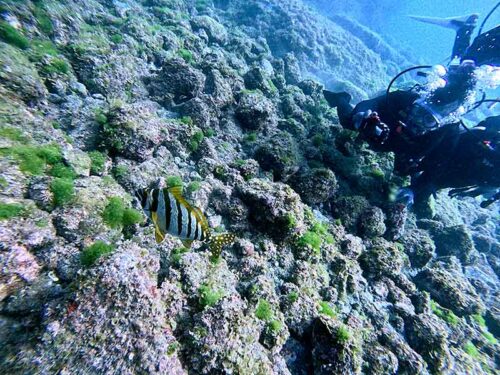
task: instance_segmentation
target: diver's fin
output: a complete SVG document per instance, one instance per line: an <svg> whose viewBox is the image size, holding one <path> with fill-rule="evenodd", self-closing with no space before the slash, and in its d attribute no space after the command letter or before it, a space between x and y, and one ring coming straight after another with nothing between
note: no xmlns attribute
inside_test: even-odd
<svg viewBox="0 0 500 375"><path fill-rule="evenodd" d="M349 104L352 99L351 95L346 92L342 92L336 93L326 90L322 90L325 98L331 107L337 107L342 105Z"/></svg>
<svg viewBox="0 0 500 375"><path fill-rule="evenodd" d="M218 258L222 250L223 246L232 244L236 239L235 235L231 233L224 233L222 234L214 235L210 240L209 244L208 245L212 253L213 258L216 259Z"/></svg>
<svg viewBox="0 0 500 375"><path fill-rule="evenodd" d="M190 248L193 242L193 240L183 240L181 241L184 247L188 249Z"/></svg>
<svg viewBox="0 0 500 375"><path fill-rule="evenodd" d="M479 16L478 14L470 14L470 15L455 17L444 18L430 17L417 16L409 15L409 17L415 20L422 22L436 25L452 29L456 31L460 30L464 25L472 26L476 23Z"/></svg>

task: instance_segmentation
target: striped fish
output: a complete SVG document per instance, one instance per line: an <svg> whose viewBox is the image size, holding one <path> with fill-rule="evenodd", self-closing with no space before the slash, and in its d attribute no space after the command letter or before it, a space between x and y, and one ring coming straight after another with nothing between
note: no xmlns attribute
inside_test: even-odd
<svg viewBox="0 0 500 375"><path fill-rule="evenodd" d="M194 240L198 240L207 243L215 258L219 256L223 246L233 243L236 237L232 234L226 233L216 235L212 235L207 219L200 209L189 204L182 195L182 187L171 187L173 188L153 189L139 189L135 194L139 201L146 215L150 218L154 225L155 229L155 237L158 244L164 240L167 233L180 238L185 246L189 248Z"/></svg>

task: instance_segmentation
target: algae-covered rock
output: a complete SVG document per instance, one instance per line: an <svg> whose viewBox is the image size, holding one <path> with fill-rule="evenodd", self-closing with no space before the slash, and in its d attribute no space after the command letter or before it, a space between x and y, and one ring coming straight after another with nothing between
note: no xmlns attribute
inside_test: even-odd
<svg viewBox="0 0 500 375"><path fill-rule="evenodd" d="M362 235L369 238L381 236L385 233L386 227L384 222L385 216L383 212L380 208L376 207L372 207L363 211L359 219L359 229Z"/></svg>
<svg viewBox="0 0 500 375"><path fill-rule="evenodd" d="M303 206L298 195L289 187L281 183L274 183L258 179L253 179L238 188L238 193L244 203L249 207L250 213L250 218L260 230L281 239L295 232L297 228L302 225L304 218Z"/></svg>
<svg viewBox="0 0 500 375"><path fill-rule="evenodd" d="M381 331L379 340L381 344L390 349L390 351L394 353L398 359L398 371L405 373L418 374L422 374L427 372L426 364L423 358L408 345L402 336L395 332L393 328L385 327Z"/></svg>
<svg viewBox="0 0 500 375"><path fill-rule="evenodd" d="M405 263L403 255L400 249L392 243L380 238L373 242L373 244L362 255L360 259L360 263L364 271L365 272L370 275L377 276L381 275L394 276L398 275L401 271Z"/></svg>
<svg viewBox="0 0 500 375"><path fill-rule="evenodd" d="M463 226L446 227L439 231L435 231L433 238L436 245L436 251L439 255L448 256L455 256L465 263L471 262L475 247L469 231Z"/></svg>
<svg viewBox="0 0 500 375"><path fill-rule="evenodd" d="M434 243L426 231L418 229L414 229L406 232L404 236L400 240L404 247L405 252L409 257L412 266L416 268L422 268L431 260L435 253L435 247Z"/></svg>
<svg viewBox="0 0 500 375"><path fill-rule="evenodd" d="M247 72L244 77L245 83L246 88L250 90L259 90L268 96L272 96L277 94L277 89L272 80L269 74L263 69L259 67L255 67Z"/></svg>
<svg viewBox="0 0 500 375"><path fill-rule="evenodd" d="M65 308L50 313L44 320L45 331L37 350L37 367L48 371L53 368L66 369L77 372L91 371L95 372L124 371L182 374L186 373L175 353L170 353L169 346L175 342L168 320L167 309L162 301L165 297L162 290L157 288L156 273L159 267L158 259L149 254L148 250L131 243L123 245L100 266L88 271L86 280L79 285L70 299L64 301ZM110 355L119 351L120 355ZM89 325L94 328L88 330Z"/></svg>
<svg viewBox="0 0 500 375"><path fill-rule="evenodd" d="M287 83L291 85L297 85L301 80L301 76L300 67L297 59L294 54L290 53L283 57L284 63L284 72L285 78Z"/></svg>
<svg viewBox="0 0 500 375"><path fill-rule="evenodd" d="M0 281L0 301L3 301L7 297L18 291L23 286L36 280L40 272L41 268L33 254L31 254L24 246L13 246L8 249L4 250L0 254L0 262L1 266Z"/></svg>
<svg viewBox="0 0 500 375"><path fill-rule="evenodd" d="M216 305L208 308L195 316L193 326L189 333L189 339L191 343L189 361L192 368L199 373L208 373L212 372L229 373L268 374L272 373L272 364L263 346L258 342L259 336L259 324L249 316L243 315L244 303L237 295L223 299Z"/></svg>
<svg viewBox="0 0 500 375"><path fill-rule="evenodd" d="M295 173L299 169L298 164L300 159L298 145L291 135L287 132L282 131L278 133L258 148L255 152L254 158L257 160L262 168L267 171L272 171L276 181L285 180Z"/></svg>
<svg viewBox="0 0 500 375"><path fill-rule="evenodd" d="M149 90L154 97L158 98L160 102L168 103L168 99L166 95L171 94L174 102L180 103L200 95L203 90L205 83L205 77L203 73L193 67L180 58L176 58L171 60L166 60L163 64L161 70L156 78L152 79L149 85Z"/></svg>
<svg viewBox="0 0 500 375"><path fill-rule="evenodd" d="M432 373L440 373L450 367L451 362L450 353L448 347L448 334L445 326L437 317L429 315L416 315L407 319L405 326L405 331L409 344L419 353L424 357Z"/></svg>
<svg viewBox="0 0 500 375"><path fill-rule="evenodd" d="M361 360L359 344L356 341L357 339L348 327L336 321L323 317L319 317L314 322L312 335L314 374L359 374L361 371Z"/></svg>
<svg viewBox="0 0 500 375"><path fill-rule="evenodd" d="M345 226L350 232L355 232L358 224L358 221L362 213L369 207L369 203L365 197L361 196L345 196L334 199L332 203L332 212L335 217L340 219L343 226Z"/></svg>
<svg viewBox="0 0 500 375"><path fill-rule="evenodd" d="M223 45L226 41L228 36L225 27L214 19L208 16L204 15L202 16L194 17L191 22L193 30L196 31L201 29L206 32L209 39L209 42Z"/></svg>
<svg viewBox="0 0 500 375"><path fill-rule="evenodd" d="M376 344L369 343L364 349L364 353L363 370L377 375L396 374L399 367L398 357L386 347Z"/></svg>
<svg viewBox="0 0 500 375"><path fill-rule="evenodd" d="M441 305L451 310L461 316L469 314L481 313L484 309L484 305L473 287L462 273L459 266L446 267L445 265L436 264L431 267L420 272L415 278L415 282L418 287L429 292L432 298L436 300Z"/></svg>
<svg viewBox="0 0 500 375"><path fill-rule="evenodd" d="M311 205L323 203L329 200L335 193L338 187L335 175L331 170L322 168L316 168L309 171L304 171L295 176L291 182L292 187L298 192L304 202Z"/></svg>
<svg viewBox="0 0 500 375"><path fill-rule="evenodd" d="M275 121L274 117L275 115L275 109L271 101L258 92L244 92L239 100L236 110L236 117L240 122L243 128L250 130L258 130L266 126L272 125Z"/></svg>
<svg viewBox="0 0 500 375"><path fill-rule="evenodd" d="M101 133L103 143L113 152L138 161L143 161L149 158L152 154L155 147L159 145L162 140L162 128L166 125L165 121L158 117L157 112L160 108L156 103L149 101L137 102L131 105L120 102L115 102L103 121Z"/></svg>
<svg viewBox="0 0 500 375"><path fill-rule="evenodd" d="M3 86L20 97L28 103L35 102L42 100L49 94L43 82L33 64L28 60L27 56L18 49L0 41L0 76Z"/></svg>

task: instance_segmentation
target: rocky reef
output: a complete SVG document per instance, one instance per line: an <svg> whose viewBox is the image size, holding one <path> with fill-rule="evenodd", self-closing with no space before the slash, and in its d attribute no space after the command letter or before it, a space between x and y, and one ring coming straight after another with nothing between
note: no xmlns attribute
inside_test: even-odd
<svg viewBox="0 0 500 375"><path fill-rule="evenodd" d="M0 373L15 374L481 374L495 373L499 370L500 300L499 206L484 211L472 200L453 200L441 193L433 203L429 215L423 219L387 197L406 182L392 173L393 155L374 153L351 132L340 127L336 111L329 108L322 95L323 87L347 89L360 99L382 89L404 59L377 39L376 35L347 19L326 19L299 1L259 0L67 0L27 1L4 0L0 5ZM182 186L186 197L205 212L214 231L233 231L239 239L215 260L200 242L188 250L174 236L157 245L153 230L132 197L135 189L160 186Z"/></svg>

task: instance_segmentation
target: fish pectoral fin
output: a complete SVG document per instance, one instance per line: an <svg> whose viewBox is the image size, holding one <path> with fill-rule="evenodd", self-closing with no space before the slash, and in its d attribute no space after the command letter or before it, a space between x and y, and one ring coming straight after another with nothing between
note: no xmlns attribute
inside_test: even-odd
<svg viewBox="0 0 500 375"><path fill-rule="evenodd" d="M183 240L181 241L184 247L188 249L190 248L193 242L193 240Z"/></svg>
<svg viewBox="0 0 500 375"><path fill-rule="evenodd" d="M160 231L156 229L155 232L155 238L157 243L162 243L164 241L165 237Z"/></svg>
<svg viewBox="0 0 500 375"><path fill-rule="evenodd" d="M158 216L156 212L152 212L151 214L151 218L153 222L155 230L155 238L157 243L160 243L164 241L165 237L165 236L161 231L159 228L158 223Z"/></svg>

